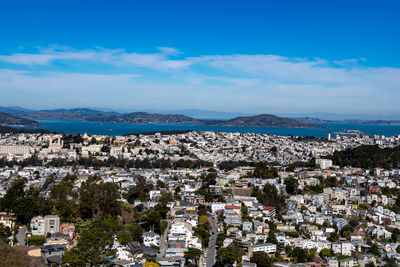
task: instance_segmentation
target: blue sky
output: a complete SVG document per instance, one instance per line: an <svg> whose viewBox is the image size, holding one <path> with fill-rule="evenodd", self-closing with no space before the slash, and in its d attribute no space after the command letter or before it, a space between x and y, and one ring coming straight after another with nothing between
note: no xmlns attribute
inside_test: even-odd
<svg viewBox="0 0 400 267"><path fill-rule="evenodd" d="M92 107L135 109L184 109L191 108L258 113L291 113L318 112L399 114L398 102L400 98L400 1L394 1L199 1L126 1L8 1L0 4L0 105L17 105L31 108Z"/></svg>

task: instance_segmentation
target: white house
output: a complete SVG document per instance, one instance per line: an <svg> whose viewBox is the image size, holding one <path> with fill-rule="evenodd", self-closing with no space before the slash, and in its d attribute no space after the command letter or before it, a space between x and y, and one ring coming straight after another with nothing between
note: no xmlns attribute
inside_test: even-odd
<svg viewBox="0 0 400 267"><path fill-rule="evenodd" d="M145 246L150 247L151 245L158 246L159 246L160 242L160 235L151 231L143 233L143 242Z"/></svg>
<svg viewBox="0 0 400 267"><path fill-rule="evenodd" d="M275 254L276 252L276 244L268 243L264 243L266 244L257 244L250 247L249 248L249 254L250 258L252 256L254 252L264 252L270 254Z"/></svg>

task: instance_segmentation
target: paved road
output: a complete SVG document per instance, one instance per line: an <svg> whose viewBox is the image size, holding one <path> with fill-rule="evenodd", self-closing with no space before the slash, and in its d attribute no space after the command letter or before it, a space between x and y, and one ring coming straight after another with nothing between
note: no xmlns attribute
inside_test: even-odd
<svg viewBox="0 0 400 267"><path fill-rule="evenodd" d="M207 253L207 260L206 258L207 265L205 266L210 267L214 266L216 259L215 261L216 249L216 242L218 233L217 232L216 223L214 218L210 215L208 215L209 220L210 218L211 226L211 233L209 245L209 249Z"/></svg>
<svg viewBox="0 0 400 267"><path fill-rule="evenodd" d="M172 220L169 219L168 222L168 224L162 236L161 235L160 246L160 250L159 257L165 257L167 246L166 247L166 242L168 235L168 233L170 229Z"/></svg>
<svg viewBox="0 0 400 267"><path fill-rule="evenodd" d="M17 234L17 237L18 245L24 246L26 245L25 243L25 239L26 233L28 229L25 227L20 229L19 230Z"/></svg>

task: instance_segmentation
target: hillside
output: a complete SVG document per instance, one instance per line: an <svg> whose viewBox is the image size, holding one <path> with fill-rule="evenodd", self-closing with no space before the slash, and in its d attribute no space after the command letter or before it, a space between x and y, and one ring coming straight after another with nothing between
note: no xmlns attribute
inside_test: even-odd
<svg viewBox="0 0 400 267"><path fill-rule="evenodd" d="M220 126L235 127L271 127L292 128L320 128L322 127L311 124L294 120L295 119L286 118L268 114L261 114L261 115L238 117L230 120L224 121L201 121L206 125Z"/></svg>
<svg viewBox="0 0 400 267"><path fill-rule="evenodd" d="M62 120L86 120L87 117L99 114L118 114L114 112L106 112L95 110L83 108L78 108L74 109L66 109L44 110L18 113L18 115L29 118L36 119Z"/></svg>
<svg viewBox="0 0 400 267"><path fill-rule="evenodd" d="M18 116L11 115L1 112L0 113L0 125L20 126L40 126L40 123L37 122L29 119L17 117Z"/></svg>
<svg viewBox="0 0 400 267"><path fill-rule="evenodd" d="M27 255L27 253L22 250L16 249L18 248L13 248L6 244L1 240L0 241L0 266L7 267L44 267L46 266L43 262L41 258L34 258Z"/></svg>

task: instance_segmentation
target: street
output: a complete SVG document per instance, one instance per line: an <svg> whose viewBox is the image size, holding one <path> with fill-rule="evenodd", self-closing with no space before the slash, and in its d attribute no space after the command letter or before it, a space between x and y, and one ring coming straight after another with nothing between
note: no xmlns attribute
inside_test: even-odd
<svg viewBox="0 0 400 267"><path fill-rule="evenodd" d="M159 258L164 257L165 257L167 246L166 247L166 242L168 235L169 230L171 226L171 219L169 219L168 222L168 224L162 236L161 235L160 246L160 251Z"/></svg>
<svg viewBox="0 0 400 267"><path fill-rule="evenodd" d="M207 265L205 266L210 267L214 266L215 262L216 248L216 243L218 232L217 234L217 229L215 219L210 215L208 215L209 220L210 218L211 228L211 233L209 245L209 249L207 253L207 259L206 261Z"/></svg>

